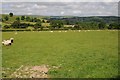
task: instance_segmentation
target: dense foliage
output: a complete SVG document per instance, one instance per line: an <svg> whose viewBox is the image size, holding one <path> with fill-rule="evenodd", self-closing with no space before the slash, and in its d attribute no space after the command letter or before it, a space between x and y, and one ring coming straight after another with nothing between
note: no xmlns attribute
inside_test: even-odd
<svg viewBox="0 0 120 80"><path fill-rule="evenodd" d="M58 17L44 18L51 21L52 22L53 21L57 21L58 20L64 23L64 25L74 25L74 29L94 29L92 30L97 29L120 29L120 23L118 22L120 19L120 17L112 16L101 16L87 17L74 17L68 18L60 17L56 16Z"/></svg>

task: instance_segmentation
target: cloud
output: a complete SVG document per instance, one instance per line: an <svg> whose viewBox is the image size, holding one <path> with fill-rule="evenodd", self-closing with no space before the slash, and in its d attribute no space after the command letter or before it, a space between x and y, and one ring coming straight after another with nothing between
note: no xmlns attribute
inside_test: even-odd
<svg viewBox="0 0 120 80"><path fill-rule="evenodd" d="M62 11L61 14L62 16L64 13L64 11Z"/></svg>
<svg viewBox="0 0 120 80"><path fill-rule="evenodd" d="M34 4L33 8L39 8L41 7L36 4Z"/></svg>
<svg viewBox="0 0 120 80"><path fill-rule="evenodd" d="M8 3L3 3L2 6L2 10L3 8L2 12L5 13L14 12L14 14L19 15L21 15L30 14L30 13L34 15L46 15L51 16L49 15L56 16L65 15L80 16L88 16L93 15L91 16L98 15L110 15L114 16L114 15L116 16L118 12L118 3L116 2L63 2L65 3L61 2L18 2L20 3L16 2L6 2Z"/></svg>
<svg viewBox="0 0 120 80"><path fill-rule="evenodd" d="M24 7L23 3L22 5L15 5L15 7L20 8Z"/></svg>
<svg viewBox="0 0 120 80"><path fill-rule="evenodd" d="M32 15L32 13L27 13L27 15Z"/></svg>
<svg viewBox="0 0 120 80"><path fill-rule="evenodd" d="M42 8L46 8L48 7L44 5L34 4L32 8L37 8L38 9Z"/></svg>
<svg viewBox="0 0 120 80"><path fill-rule="evenodd" d="M2 2L118 2L120 0L2 0Z"/></svg>
<svg viewBox="0 0 120 80"><path fill-rule="evenodd" d="M76 11L73 11L73 13L77 14L82 12L78 10L74 10Z"/></svg>
<svg viewBox="0 0 120 80"><path fill-rule="evenodd" d="M29 7L25 8L26 11L31 11L33 10Z"/></svg>

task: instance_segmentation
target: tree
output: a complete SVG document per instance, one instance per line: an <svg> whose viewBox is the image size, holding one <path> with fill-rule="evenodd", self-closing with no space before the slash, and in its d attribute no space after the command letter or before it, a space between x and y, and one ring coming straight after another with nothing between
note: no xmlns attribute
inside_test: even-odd
<svg viewBox="0 0 120 80"><path fill-rule="evenodd" d="M120 29L120 24L117 22L113 22L115 23L111 23L108 27L108 29Z"/></svg>
<svg viewBox="0 0 120 80"><path fill-rule="evenodd" d="M14 28L19 28L20 26L20 21L15 21L10 25Z"/></svg>
<svg viewBox="0 0 120 80"><path fill-rule="evenodd" d="M103 22L100 22L98 25L99 29L104 29L106 26L107 25Z"/></svg>
<svg viewBox="0 0 120 80"><path fill-rule="evenodd" d="M98 29L98 23L94 22L92 22L90 23L91 29L96 30L94 29Z"/></svg>
<svg viewBox="0 0 120 80"><path fill-rule="evenodd" d="M34 22L32 17L30 21L30 22Z"/></svg>
<svg viewBox="0 0 120 80"><path fill-rule="evenodd" d="M4 22L4 19L2 17L0 20L2 22Z"/></svg>
<svg viewBox="0 0 120 80"><path fill-rule="evenodd" d="M35 26L34 24L34 29L36 30L41 27L41 22L39 21L40 22L36 22Z"/></svg>
<svg viewBox="0 0 120 80"><path fill-rule="evenodd" d="M51 28L59 28L63 27L63 21L59 20L54 20L50 22Z"/></svg>
<svg viewBox="0 0 120 80"><path fill-rule="evenodd" d="M43 23L45 23L45 20L42 20Z"/></svg>
<svg viewBox="0 0 120 80"><path fill-rule="evenodd" d="M10 26L6 25L5 24L3 28L6 29L10 28Z"/></svg>
<svg viewBox="0 0 120 80"><path fill-rule="evenodd" d="M79 29L79 24L80 23L76 22L74 27L75 29Z"/></svg>
<svg viewBox="0 0 120 80"><path fill-rule="evenodd" d="M67 20L66 19L66 24L69 25L71 23Z"/></svg>
<svg viewBox="0 0 120 80"><path fill-rule="evenodd" d="M9 16L12 17L13 17L13 13L9 13Z"/></svg>
<svg viewBox="0 0 120 80"><path fill-rule="evenodd" d="M26 21L30 21L31 20L30 17L26 17Z"/></svg>
<svg viewBox="0 0 120 80"><path fill-rule="evenodd" d="M41 22L41 20L39 19L37 19L36 22Z"/></svg>
<svg viewBox="0 0 120 80"><path fill-rule="evenodd" d="M20 28L26 28L31 25L28 23L20 23L19 29Z"/></svg>
<svg viewBox="0 0 120 80"><path fill-rule="evenodd" d="M37 18L33 18L33 22L37 22Z"/></svg>
<svg viewBox="0 0 120 80"><path fill-rule="evenodd" d="M6 16L4 17L5 21L8 21L9 20L8 16Z"/></svg>
<svg viewBox="0 0 120 80"><path fill-rule="evenodd" d="M50 23L50 21L48 20L45 22Z"/></svg>
<svg viewBox="0 0 120 80"><path fill-rule="evenodd" d="M15 19L18 21L20 21L20 18L18 17Z"/></svg>
<svg viewBox="0 0 120 80"><path fill-rule="evenodd" d="M21 20L24 20L25 18L25 16L21 16Z"/></svg>

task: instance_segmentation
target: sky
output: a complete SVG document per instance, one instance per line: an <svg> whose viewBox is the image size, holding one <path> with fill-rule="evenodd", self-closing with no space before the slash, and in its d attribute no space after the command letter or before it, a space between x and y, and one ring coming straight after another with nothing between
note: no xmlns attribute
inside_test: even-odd
<svg viewBox="0 0 120 80"><path fill-rule="evenodd" d="M25 1L20 0L20 2L16 2L17 0L11 2L7 0L4 0L2 3L2 14L10 14L8 13L12 12L16 15L35 15L52 16L117 16L118 14L118 2L116 2L120 0L95 0L87 1L89 0L84 0L84 2L83 2L80 0L67 0L66 2L62 0L46 0L42 1L42 0L36 2L32 0L27 1L27 0L26 1L24 0Z"/></svg>
<svg viewBox="0 0 120 80"><path fill-rule="evenodd" d="M0 0L0 1L5 2L118 2L120 0Z"/></svg>

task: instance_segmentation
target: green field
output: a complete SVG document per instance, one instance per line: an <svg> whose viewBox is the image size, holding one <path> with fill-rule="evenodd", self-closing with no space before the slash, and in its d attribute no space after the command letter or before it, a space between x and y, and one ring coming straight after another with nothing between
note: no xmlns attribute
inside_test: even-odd
<svg viewBox="0 0 120 80"><path fill-rule="evenodd" d="M10 16L8 15L3 14L3 15L0 15L1 16L2 16L3 19L6 15L7 16L10 18L9 19L8 21L0 22L1 25L2 23L2 27L6 25L10 25L15 21L17 20L15 19L19 17L21 19L21 16L15 15L13 17L9 17ZM24 20L19 20L22 22L20 23L25 23L32 24L33 25L37 23L35 22L31 22ZM39 16L38 18L38 16L36 17L42 21L43 20L47 21L45 19L41 19L48 16ZM42 26L47 27L45 26L50 26L50 23L42 23ZM28 16L26 17L34 18L34 16Z"/></svg>
<svg viewBox="0 0 120 80"><path fill-rule="evenodd" d="M104 78L117 77L118 75L118 31L110 31L105 30L101 31L85 31L77 32L79 31L57 32L43 32L18 32L18 34L15 34L15 32L3 32L2 35L3 39L8 39L13 36L14 40L14 41L13 45L9 46L2 46L2 58L3 64L2 62L3 72L3 77L11 77L10 75L20 67L21 65L26 66L30 66L49 65L49 67L51 67L55 66L60 68L50 68L47 74L50 78Z"/></svg>

